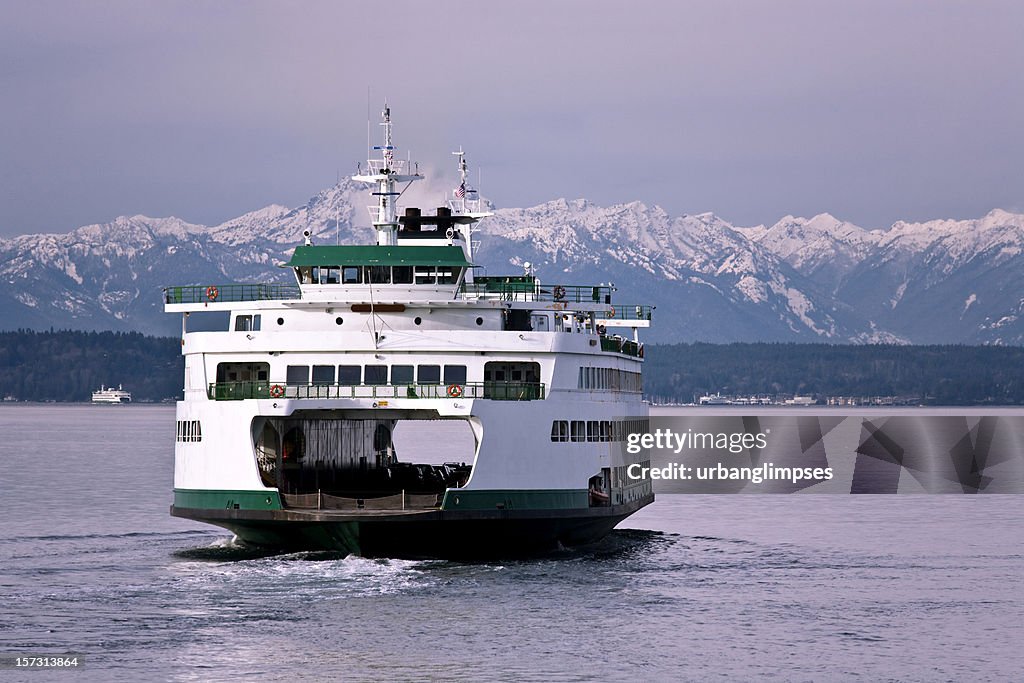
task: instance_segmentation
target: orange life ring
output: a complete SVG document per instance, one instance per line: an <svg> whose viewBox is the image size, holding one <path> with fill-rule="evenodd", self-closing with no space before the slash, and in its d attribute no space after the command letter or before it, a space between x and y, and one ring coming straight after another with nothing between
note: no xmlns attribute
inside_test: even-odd
<svg viewBox="0 0 1024 683"><path fill-rule="evenodd" d="M269 393L272 398L280 398L284 396L285 390L283 386L279 384L274 384L269 388Z"/></svg>
<svg viewBox="0 0 1024 683"><path fill-rule="evenodd" d="M460 398L463 394L463 389L461 385L457 384L451 384L447 386L447 396L450 398Z"/></svg>
<svg viewBox="0 0 1024 683"><path fill-rule="evenodd" d="M210 301L214 301L218 298L219 294L218 288L215 286L209 286L206 290L206 296Z"/></svg>
<svg viewBox="0 0 1024 683"><path fill-rule="evenodd" d="M609 312L608 315L609 318L614 318L616 314L615 312L615 308L613 307L612 307Z"/></svg>

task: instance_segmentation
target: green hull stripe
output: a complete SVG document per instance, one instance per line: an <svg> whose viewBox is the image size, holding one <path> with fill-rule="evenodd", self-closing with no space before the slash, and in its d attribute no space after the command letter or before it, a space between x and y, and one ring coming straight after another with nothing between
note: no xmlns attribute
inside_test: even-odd
<svg viewBox="0 0 1024 683"><path fill-rule="evenodd" d="M497 509L520 510L554 510L577 509L590 507L587 489L529 490L450 490L445 493L441 510L492 510ZM279 493L275 491L182 489L174 489L174 505L179 508L210 509L275 510L283 509Z"/></svg>
<svg viewBox="0 0 1024 683"><path fill-rule="evenodd" d="M174 506L180 508L214 509L267 510L276 510L283 509L278 491L221 490L174 489Z"/></svg>
<svg viewBox="0 0 1024 683"><path fill-rule="evenodd" d="M496 509L521 510L558 510L584 508L589 508L588 490L584 489L530 490L450 490L445 493L441 510L492 510Z"/></svg>

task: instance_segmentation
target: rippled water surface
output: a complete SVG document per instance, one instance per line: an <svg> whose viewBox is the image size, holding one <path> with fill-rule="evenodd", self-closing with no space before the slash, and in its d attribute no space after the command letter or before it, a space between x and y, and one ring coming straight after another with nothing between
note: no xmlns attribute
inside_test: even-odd
<svg viewBox="0 0 1024 683"><path fill-rule="evenodd" d="M368 560L328 553L268 554L237 547L227 532L169 517L174 419L172 406L1 406L0 412L4 494L0 500L0 653L82 653L86 665L76 672L0 672L0 680L249 680L272 681L472 679L548 680L1019 680L1024 666L1024 537L1021 496L661 496L596 548L542 559L473 564L435 561Z"/></svg>

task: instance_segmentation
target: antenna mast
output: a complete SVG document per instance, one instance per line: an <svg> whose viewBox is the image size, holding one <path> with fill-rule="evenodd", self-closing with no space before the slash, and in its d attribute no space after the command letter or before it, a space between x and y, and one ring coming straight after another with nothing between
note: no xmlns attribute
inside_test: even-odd
<svg viewBox="0 0 1024 683"><path fill-rule="evenodd" d="M465 234L467 259L472 262L474 247L473 235L475 223L485 217L493 215L489 212L481 211L481 203L477 189L467 186L468 166L465 153L460 145L460 150L451 153L458 158L460 184L452 193L452 199L448 201L456 223L465 226L462 230Z"/></svg>
<svg viewBox="0 0 1024 683"><path fill-rule="evenodd" d="M417 172L408 173L408 161L395 159L390 108L385 101L381 125L384 129L384 145L372 146L372 151L381 150L382 158L368 160L367 174L359 173L352 177L354 181L376 184L377 188L372 194L378 198L377 205L368 207L374 228L377 232L377 244L384 246L392 246L397 244L397 234L399 226L397 211L397 198L403 193L397 190L398 183L411 183L424 177Z"/></svg>

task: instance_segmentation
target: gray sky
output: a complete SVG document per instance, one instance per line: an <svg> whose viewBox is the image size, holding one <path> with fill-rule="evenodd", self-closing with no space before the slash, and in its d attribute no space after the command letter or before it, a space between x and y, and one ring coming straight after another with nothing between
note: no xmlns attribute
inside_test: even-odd
<svg viewBox="0 0 1024 683"><path fill-rule="evenodd" d="M1024 2L883 1L531 2L51 2L3 0L0 14L0 236L68 229L125 214L172 215L210 225L272 202L296 206L365 159L367 88L375 121L384 96L391 102L400 152L451 173L451 150L462 144L483 174L483 191L500 206L526 206L562 196L607 204L638 199L676 214L712 211L738 224L772 223L787 213L806 215L826 211L869 228L900 220L977 217L996 207L1024 211L1024 50Z"/></svg>

